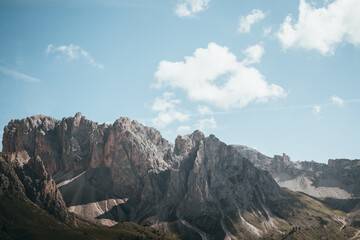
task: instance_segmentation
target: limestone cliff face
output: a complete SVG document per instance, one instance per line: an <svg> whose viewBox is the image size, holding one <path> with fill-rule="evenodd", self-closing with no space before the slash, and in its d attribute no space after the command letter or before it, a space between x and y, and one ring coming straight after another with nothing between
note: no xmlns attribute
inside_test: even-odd
<svg viewBox="0 0 360 240"><path fill-rule="evenodd" d="M284 193L278 186L269 173L258 169L248 160L242 157L234 148L223 143L213 135L205 138L198 131L188 137L178 137L176 142L175 149L180 149L184 138L191 138L185 142L194 144L192 148L187 148L189 159L192 159L192 166L187 176L186 192L181 201L178 210L179 216L192 224L205 233L211 233L215 235L222 230L230 235L230 229L236 229L235 225L242 217L245 212L259 211L260 215L266 219L270 219L272 214L279 216L287 213L284 203ZM232 235L237 235L233 231Z"/></svg>
<svg viewBox="0 0 360 240"><path fill-rule="evenodd" d="M43 161L47 171L51 174L72 172L75 174L80 173L90 168L97 168L106 167L110 169L111 177L113 181L113 192L121 197L125 196L134 199L140 200L141 196L140 190L143 186L142 179L147 178L150 173L156 173L169 167L169 163L163 157L168 146L168 142L162 138L159 132L154 129L143 126L138 123L127 118L120 118L112 125L108 125L104 124L100 125L87 119L79 113L72 118L65 118L60 121L44 116L35 116L20 120L13 120L4 128L3 151L14 152L25 150L32 156L36 155L40 156Z"/></svg>
<svg viewBox="0 0 360 240"><path fill-rule="evenodd" d="M281 189L268 172L256 168L252 162L242 156L235 148L228 146L212 135L205 137L202 132L196 131L190 135L177 137L174 146L164 139L158 131L126 118L120 118L110 125L96 123L88 120L79 113L74 117L64 118L60 121L46 116L35 116L20 120L13 120L4 128L3 151L11 152L26 151L32 159L36 155L42 159L43 166L36 157L31 164L35 169L43 167L53 176L69 210L85 217L97 220L104 224L110 225L122 221L132 221L146 223L172 231L174 227L170 222L175 223L177 229L185 229L186 234L185 238L221 239L225 237L238 236L246 229L257 238L268 228L274 228L272 216L284 217L290 213L287 201L287 194ZM244 217L244 213L251 213L262 219L264 229L258 229L247 222ZM38 176L47 180L47 176Z"/></svg>
<svg viewBox="0 0 360 240"><path fill-rule="evenodd" d="M282 156L276 155L272 158L266 156L251 148L240 145L233 145L241 155L245 155L259 168L269 171L280 186L289 188L294 191L300 191L316 197L346 199L354 197L360 197L360 185L358 184L360 180L360 160L338 159L334 160L330 159L327 164L319 163L312 161L292 162L289 157L285 154Z"/></svg>
<svg viewBox="0 0 360 240"><path fill-rule="evenodd" d="M14 153L4 154L0 158L0 196L10 194L23 199L28 199L37 205L41 207L60 220L64 222L70 220L67 211L66 207L61 194L54 181L46 171L42 160L37 156L31 157L24 151Z"/></svg>

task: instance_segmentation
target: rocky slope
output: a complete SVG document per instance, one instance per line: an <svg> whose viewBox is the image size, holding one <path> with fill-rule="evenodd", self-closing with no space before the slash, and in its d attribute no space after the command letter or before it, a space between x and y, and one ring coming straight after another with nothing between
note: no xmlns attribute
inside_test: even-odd
<svg viewBox="0 0 360 240"><path fill-rule="evenodd" d="M179 239L175 236L165 234L165 233L149 227L143 227L133 223L122 223L110 228L96 225L83 219L80 219L67 211L63 198L54 181L45 169L42 161L38 156L30 157L26 151L12 153L0 152L0 239L7 240L26 239L30 240L49 239L107 239L127 239L131 240L144 239L163 239L174 240Z"/></svg>
<svg viewBox="0 0 360 240"><path fill-rule="evenodd" d="M273 177L281 187L286 187L294 191L300 191L315 197L324 198L334 198L339 199L360 198L360 160L336 159L334 160L330 159L327 164L318 163L313 161L296 162L292 162L289 157L285 154L281 156L276 155L272 158L268 157L253 149L242 145L232 145L237 149L239 153L245 156L253 162L255 166L270 172Z"/></svg>
<svg viewBox="0 0 360 240"><path fill-rule="evenodd" d="M112 225L124 221L130 221L162 229L167 232L176 233L183 239L238 239L281 238L292 231L294 224L307 228L310 235L316 232L312 226L321 226L322 218L331 223L329 236L351 236L355 230L350 228L349 232L333 232L341 224L332 219L333 212L324 213L304 210L310 200L303 200L280 188L269 172L255 167L246 154L241 154L233 147L227 145L212 135L205 137L203 133L196 131L189 135L177 137L174 145L165 140L158 131L126 118L120 118L113 124L98 124L87 119L79 113L72 117L57 120L46 116L35 116L20 120L13 120L4 128L3 143L3 151L12 152L26 151L30 158L41 159L45 170L52 175L62 195L68 210L86 218L94 220L106 225ZM279 156L276 160L276 168L279 172L290 160ZM311 224L303 223L304 218L312 218Z"/></svg>
<svg viewBox="0 0 360 240"><path fill-rule="evenodd" d="M174 145L168 143L158 131L125 118L120 118L113 125L98 124L88 120L80 114L72 118L65 118L60 121L46 116L35 116L20 120L13 120L4 128L3 151L16 152L25 150L31 157L36 155L42 157L45 168L55 179L69 210L84 217L95 219L104 224L110 225L123 221L142 222L170 230L175 229L184 229L190 237L214 238L221 239L228 235L242 235L238 226L241 226L255 236L260 236L263 230L252 226L242 217L245 212L256 212L268 229L273 227L272 216L288 216L290 209L285 203L288 195L278 186L269 173L258 169L248 160L244 158L233 148L221 142L214 136L205 137L201 132L197 131L190 135L177 138ZM171 226L168 222L175 222Z"/></svg>
<svg viewBox="0 0 360 240"><path fill-rule="evenodd" d="M61 194L52 178L46 171L42 161L38 156L29 157L26 151L19 152L6 154L2 153L0 157L0 197L5 196L15 196L25 201L29 200L47 211L61 221L69 223L74 220L68 213Z"/></svg>

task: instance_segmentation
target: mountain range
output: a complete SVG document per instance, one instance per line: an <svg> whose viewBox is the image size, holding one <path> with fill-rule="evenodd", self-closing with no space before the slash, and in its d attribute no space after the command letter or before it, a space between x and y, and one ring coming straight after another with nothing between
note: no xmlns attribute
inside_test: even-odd
<svg viewBox="0 0 360 240"><path fill-rule="evenodd" d="M74 239L96 239L95 235L114 234L106 239L166 239L290 239L360 239L360 160L335 159L326 164L311 162L292 162L287 155L268 157L253 149L240 145L227 145L213 135L206 136L200 130L184 136L177 136L174 145L162 137L159 131L127 118L120 118L112 124L97 124L78 113L74 116L57 120L47 116L38 115L19 120L11 120L4 129L3 140L3 151L0 158L0 222L4 239L20 239L25 237L18 232L22 230L29 239L39 239L51 231L60 236L65 232ZM30 218L16 218L20 211L28 215L25 204L32 206L35 215L42 215L51 220L32 222ZM46 232L30 232L34 226ZM14 219L25 224L14 224Z"/></svg>

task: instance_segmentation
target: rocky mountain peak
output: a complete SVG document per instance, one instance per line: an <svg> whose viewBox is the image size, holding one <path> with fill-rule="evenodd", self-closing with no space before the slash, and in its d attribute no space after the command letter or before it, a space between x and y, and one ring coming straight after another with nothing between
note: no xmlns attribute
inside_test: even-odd
<svg viewBox="0 0 360 240"><path fill-rule="evenodd" d="M74 119L80 119L84 116L80 113L82 112L77 112L74 117Z"/></svg>
<svg viewBox="0 0 360 240"><path fill-rule="evenodd" d="M16 152L25 150L31 159L24 166L21 171L25 177L32 175L34 179L41 179L48 186L55 186L51 179L53 175L69 210L84 217L109 225L122 221L148 222L152 225L166 224L170 221L178 222L178 228L183 228L194 236L199 235L208 239L214 238L221 239L230 234L243 231L248 226L244 218L246 213L256 213L266 222L271 220L273 216L286 216L288 212L287 194L279 187L268 172L256 168L252 162L242 156L234 147L226 145L213 135L207 137L200 131L194 131L191 135L177 136L174 146L163 138L159 131L141 124L128 118L119 118L112 125L98 124L87 119L78 113L74 117L64 118L60 121L44 116L12 121L4 130L4 151ZM51 187L39 195L28 195L40 204L44 204L43 199L51 193L56 198L56 191ZM25 189L33 187L36 182L24 180ZM263 230L255 228L255 235Z"/></svg>
<svg viewBox="0 0 360 240"><path fill-rule="evenodd" d="M193 134L182 136L178 136L175 140L175 144L174 151L176 155L188 155L192 151L194 147L198 147L201 140L204 140L205 138L204 134L201 131L197 130L192 133Z"/></svg>

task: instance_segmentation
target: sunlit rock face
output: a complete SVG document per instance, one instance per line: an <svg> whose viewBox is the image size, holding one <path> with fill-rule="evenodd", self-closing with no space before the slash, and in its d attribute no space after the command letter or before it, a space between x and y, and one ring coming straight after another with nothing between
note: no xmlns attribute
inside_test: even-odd
<svg viewBox="0 0 360 240"><path fill-rule="evenodd" d="M360 160L338 159L330 159L327 164L319 163L312 161L304 161L292 162L289 157L285 154L282 156L276 155L272 158L266 156L254 149L240 145L233 145L241 155L245 156L253 162L255 166L261 169L269 171L273 177L281 187L286 187L294 191L300 191L315 197L326 198L347 199L360 197L360 187L359 183L360 179Z"/></svg>
<svg viewBox="0 0 360 240"><path fill-rule="evenodd" d="M120 118L113 124L98 124L87 119L79 113L72 117L57 120L46 116L35 116L20 120L13 120L4 128L3 151L16 152L25 150L30 157L39 156L47 172L51 174L55 181L69 210L84 217L109 225L124 221L133 221L163 228L172 231L175 227L178 232L184 232L186 238L221 239L235 235L240 237L245 228L255 237L260 237L265 229L275 227L272 216L285 217L291 213L287 195L272 178L269 172L256 168L253 163L243 156L233 147L227 145L212 135L206 138L200 130L185 136L178 136L173 145L164 139L158 131L126 118ZM263 229L259 229L247 222L243 216L249 212L255 214L263 223Z"/></svg>

